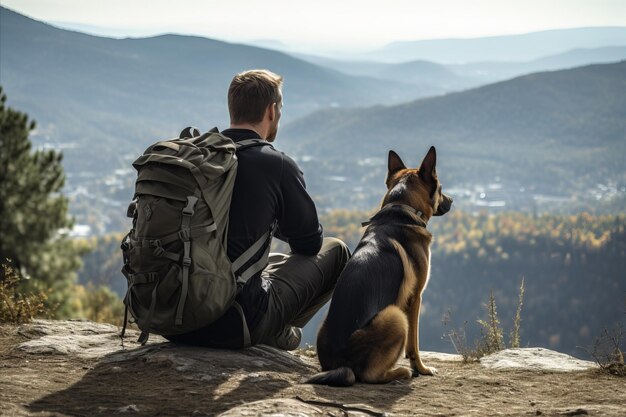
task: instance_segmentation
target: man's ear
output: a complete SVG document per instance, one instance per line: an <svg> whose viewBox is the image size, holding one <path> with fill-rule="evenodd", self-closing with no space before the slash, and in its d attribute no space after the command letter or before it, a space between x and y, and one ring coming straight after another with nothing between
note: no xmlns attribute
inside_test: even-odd
<svg viewBox="0 0 626 417"><path fill-rule="evenodd" d="M405 165L399 156L392 150L389 151L388 160L388 177L390 177L395 173L402 169L406 169Z"/></svg>
<svg viewBox="0 0 626 417"><path fill-rule="evenodd" d="M277 116L277 103L273 103L268 106L267 111L266 109L270 121L274 121Z"/></svg>
<svg viewBox="0 0 626 417"><path fill-rule="evenodd" d="M428 152L424 158L419 169L419 175L421 179L427 183L434 183L437 178L436 169L436 149L432 145Z"/></svg>

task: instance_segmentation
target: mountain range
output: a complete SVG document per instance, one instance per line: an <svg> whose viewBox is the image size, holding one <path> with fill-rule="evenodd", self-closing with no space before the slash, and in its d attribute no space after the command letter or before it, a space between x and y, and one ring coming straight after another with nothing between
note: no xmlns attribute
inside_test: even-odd
<svg viewBox="0 0 626 417"><path fill-rule="evenodd" d="M147 38L111 39L60 29L0 7L0 80L11 107L25 111L39 123L32 137L37 146L63 150L69 194L81 193L97 200L83 203L87 210L109 211L89 218L112 218L132 192L132 175L128 174L131 161L151 142L176 135L183 126L194 125L204 129L227 126L226 89L234 73L254 67L269 68L285 76L283 123L276 146L294 156L304 170L310 188L321 208L345 207L372 208L382 194L387 149L397 149L408 164L416 165L429 145L436 145L440 156L440 173L446 184L464 193L475 184L525 190L566 199L600 183L619 190L626 184L624 176L626 132L625 63L584 66L566 70L560 68L617 60L626 55L625 46L611 46L623 28L612 28L558 32L557 39L571 33L573 41L561 43L564 48L558 54L514 62L475 62L458 66L422 60L391 64L374 60L349 62L301 55L294 56L278 51L190 36L166 35ZM554 32L522 37L537 40ZM518 38L504 37L507 42Z"/></svg>
<svg viewBox="0 0 626 417"><path fill-rule="evenodd" d="M564 69L596 63L609 63L616 62L626 59L626 45L591 48L578 48L528 61L475 61L463 64L441 64L431 61L419 60L397 63L387 63L378 61L348 60L342 60L304 54L295 54L301 58L315 64L333 69L351 75L372 77L384 80L399 80L419 86L435 86L446 92L455 91L508 79L521 75L542 71Z"/></svg>
<svg viewBox="0 0 626 417"><path fill-rule="evenodd" d="M116 161L108 157L112 149L136 152L156 138L177 134L183 126L194 125L206 128L211 125L223 126L227 123L226 92L233 74L252 68L270 68L285 77L285 122L321 108L375 104L383 100L396 103L431 93L435 90L421 91L405 83L351 76L312 64L276 51L191 36L168 35L137 39L110 39L60 29L31 19L5 8L0 8L0 81L12 105L28 113L39 122L40 133L57 141L74 143L66 152L66 162L71 166L95 168L90 157L103 158L108 166Z"/></svg>
<svg viewBox="0 0 626 417"><path fill-rule="evenodd" d="M480 61L528 61L574 49L583 48L595 48L609 46L626 46L626 27L621 27L593 27L549 30L516 35L511 35L464 39L442 39L394 42L378 50L362 55L363 59L397 63L414 60L428 60L444 63L456 64Z"/></svg>

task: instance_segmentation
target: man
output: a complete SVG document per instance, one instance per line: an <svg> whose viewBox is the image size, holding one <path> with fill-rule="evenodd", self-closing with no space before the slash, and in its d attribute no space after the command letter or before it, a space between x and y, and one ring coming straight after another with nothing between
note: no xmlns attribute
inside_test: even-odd
<svg viewBox="0 0 626 417"><path fill-rule="evenodd" d="M252 344L265 344L286 350L296 349L301 342L301 329L330 298L338 277L349 257L349 250L341 240L323 237L314 203L306 190L302 172L293 160L270 145L246 147L236 153L239 161L230 210L227 254L233 262L276 223L274 236L288 243L291 249L290 255L275 254L270 257L268 266L261 272L254 275L241 287L236 299L243 312L243 316L234 306L210 326L186 334L169 337L172 341L224 348L238 348L243 346L243 326L247 325ZM230 128L221 133L237 142L249 139L260 139L272 143L277 135L282 108L282 77L267 70L253 70L238 74L233 78L228 93L228 104L230 116ZM260 249L249 265L261 259L266 247Z"/></svg>

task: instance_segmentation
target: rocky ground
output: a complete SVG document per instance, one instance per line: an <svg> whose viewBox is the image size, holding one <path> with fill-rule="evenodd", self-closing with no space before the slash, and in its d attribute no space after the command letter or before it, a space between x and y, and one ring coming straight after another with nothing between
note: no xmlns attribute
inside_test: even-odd
<svg viewBox="0 0 626 417"><path fill-rule="evenodd" d="M313 352L301 350L292 355L264 346L237 351L228 351L176 346L153 337L148 345L141 347L135 343L137 333L131 332L122 345L116 326L75 321L37 321L23 326L0 326L0 416L109 416L113 415L146 416L354 416L557 415L626 415L626 378L613 376L598 369L594 364L544 349L519 349L504 351L486 358L481 363L463 364L458 356L432 353L424 353L426 365L438 367L439 375L383 385L358 384L349 388L334 388L302 384L303 379L317 371L318 365Z"/></svg>

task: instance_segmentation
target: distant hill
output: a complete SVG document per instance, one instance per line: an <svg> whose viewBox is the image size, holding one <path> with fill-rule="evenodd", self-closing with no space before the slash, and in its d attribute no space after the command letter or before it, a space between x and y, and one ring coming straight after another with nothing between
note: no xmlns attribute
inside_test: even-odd
<svg viewBox="0 0 626 417"><path fill-rule="evenodd" d="M434 95L474 86L481 82L488 83L473 76L472 71L468 71L469 75L464 74L455 68L449 68L444 65L429 61L420 60L398 63L386 63L377 61L341 60L318 56L303 54L295 54L295 56L315 64L336 70L349 75L373 77L385 80L399 81L412 84Z"/></svg>
<svg viewBox="0 0 626 417"><path fill-rule="evenodd" d="M463 92L419 100L398 106L329 110L321 111L290 124L279 135L286 149L299 156L310 186L316 193L337 198L328 205L373 207L382 196L387 152L390 148L398 151L408 164L417 165L430 145L437 146L440 163L440 175L445 185L486 184L493 182L555 196L570 197L578 192L589 196L596 185L611 182L623 188L626 183L626 61L615 64L592 65L568 70L533 74Z"/></svg>
<svg viewBox="0 0 626 417"><path fill-rule="evenodd" d="M529 62L528 64L535 70L556 69L558 68L579 66L592 63L608 63L620 61L626 59L626 45L620 46L596 48L581 48L575 49L558 54L543 57Z"/></svg>
<svg viewBox="0 0 626 417"><path fill-rule="evenodd" d="M351 75L365 76L414 84L423 89L429 89L434 95L439 93L457 91L508 79L518 76L542 71L564 69L591 64L619 62L626 59L626 46L610 46L597 48L580 48L570 50L528 61L491 61L475 62L464 64L439 64L431 61L419 60L397 63L387 63L378 61L340 60L304 54L295 54L301 59Z"/></svg>
<svg viewBox="0 0 626 417"><path fill-rule="evenodd" d="M471 79L474 83L484 84L535 72L551 70L564 69L591 64L619 62L626 59L626 46L614 46L612 47L590 48L579 48L529 61L523 62L506 62L502 61L486 62L479 62L460 65L448 65L447 68L459 76Z"/></svg>
<svg viewBox="0 0 626 417"><path fill-rule="evenodd" d="M378 50L363 55L362 59L376 60L390 62L403 62L413 60L427 60L442 63L464 63L480 61L527 61L573 49L582 48L593 48L611 46L626 46L626 27L588 27L534 32L525 34L464 39L444 39L398 42L392 43Z"/></svg>
<svg viewBox="0 0 626 417"><path fill-rule="evenodd" d="M252 68L270 68L286 77L284 122L322 108L374 104L382 101L396 103L420 96L417 89L406 84L350 76L297 59L283 53L255 47L227 43L199 37L168 35L138 39L114 39L92 36L60 29L28 18L5 8L0 8L0 80L9 98L9 105L26 112L39 122L39 136L66 148L66 167L73 173L87 167L90 171L119 166L119 151L136 152L156 138L177 134L182 127L193 124L206 130L213 125L225 126L227 121L226 94L231 78L235 73Z"/></svg>

